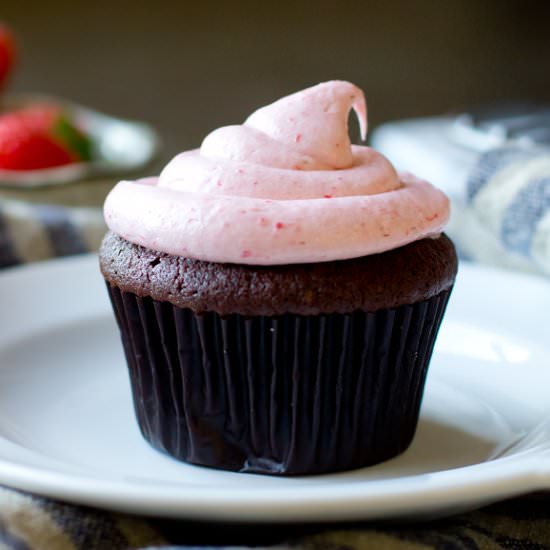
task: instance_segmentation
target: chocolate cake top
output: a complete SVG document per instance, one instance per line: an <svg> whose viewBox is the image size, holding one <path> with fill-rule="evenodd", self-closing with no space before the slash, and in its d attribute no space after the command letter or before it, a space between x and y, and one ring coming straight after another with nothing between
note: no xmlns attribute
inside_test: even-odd
<svg viewBox="0 0 550 550"><path fill-rule="evenodd" d="M457 270L457 259L453 243L444 235L434 239L429 238L383 253L352 259L320 263L266 266L257 266L215 263L185 258L151 250L131 243L110 232L105 236L100 252L100 266L105 279L122 290L141 296L149 296L158 301L166 301L180 307L189 308L197 313L213 311L225 316L235 313L243 315L277 315L288 313L311 315L326 313L349 313L356 310L371 311L413 303L435 296L453 284Z"/></svg>

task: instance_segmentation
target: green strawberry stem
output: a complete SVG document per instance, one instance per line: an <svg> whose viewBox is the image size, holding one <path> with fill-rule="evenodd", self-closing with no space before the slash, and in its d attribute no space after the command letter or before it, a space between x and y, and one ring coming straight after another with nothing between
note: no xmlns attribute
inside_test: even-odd
<svg viewBox="0 0 550 550"><path fill-rule="evenodd" d="M93 157L93 141L75 126L67 116L61 115L56 121L53 126L52 131L53 136L62 142L67 149L76 155L81 162L90 161Z"/></svg>

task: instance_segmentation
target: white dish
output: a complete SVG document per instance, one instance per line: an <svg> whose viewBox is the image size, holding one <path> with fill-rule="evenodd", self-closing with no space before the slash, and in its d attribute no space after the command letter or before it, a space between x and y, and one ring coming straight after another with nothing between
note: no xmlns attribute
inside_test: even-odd
<svg viewBox="0 0 550 550"><path fill-rule="evenodd" d="M320 521L450 514L524 492L550 487L550 415L550 358L549 324L545 313L550 307L550 284L542 279L463 264L433 358L417 435L410 449L402 456L371 468L325 476L283 478L223 472L179 463L153 450L141 437L134 419L124 359L95 257L86 256L8 270L0 274L0 483L47 496L121 511L184 518L247 521Z"/></svg>

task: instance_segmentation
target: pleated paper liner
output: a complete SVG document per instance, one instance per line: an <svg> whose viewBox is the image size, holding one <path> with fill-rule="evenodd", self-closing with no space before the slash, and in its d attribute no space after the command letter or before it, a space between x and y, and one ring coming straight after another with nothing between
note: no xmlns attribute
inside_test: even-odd
<svg viewBox="0 0 550 550"><path fill-rule="evenodd" d="M314 474L352 469L374 464L398 455L409 446L415 433L428 365L438 330L451 289L425 301L372 313L361 312L312 316L286 315L270 317L219 316L215 313L195 314L190 310L127 293L107 285L119 325L129 369L136 414L143 436L156 448L186 462L235 471L285 475Z"/></svg>

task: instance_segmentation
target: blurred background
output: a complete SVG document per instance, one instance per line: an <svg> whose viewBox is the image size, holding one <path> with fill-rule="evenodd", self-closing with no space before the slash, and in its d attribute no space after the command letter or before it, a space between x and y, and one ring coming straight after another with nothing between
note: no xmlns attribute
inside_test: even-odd
<svg viewBox="0 0 550 550"><path fill-rule="evenodd" d="M465 258L550 274L550 176L540 184L541 171L529 171L533 153L504 137L486 157L487 147L471 147L476 136L467 132L462 142L451 135L456 114L471 106L509 100L526 100L550 103L550 0L397 0L350 2L293 2L286 0L275 2L163 2L50 0L46 2L3 0L0 17L16 35L18 58L8 93L36 92L68 99L118 117L142 120L156 129L163 144L155 161L133 172L121 171L106 178L38 188L0 187L0 266L95 250L105 231L101 207L107 193L118 179L156 174L178 152L199 146L204 136L216 127L242 122L252 111L285 95L329 79L347 79L363 88L367 97L371 143L401 168L406 168L442 187L452 200L453 216L447 230ZM524 173L521 186L509 179L510 189L491 183L499 171L517 162ZM525 125L545 134L550 145L550 108L544 118L537 113ZM550 155L546 149L542 154L550 173ZM402 122L415 117L421 121Z"/></svg>
<svg viewBox="0 0 550 550"><path fill-rule="evenodd" d="M286 0L275 2L165 2L49 0L45 2L3 0L0 14L19 39L20 59L10 90L46 92L75 100L118 116L143 119L157 127L165 145L161 162L181 150L197 146L207 132L218 126L242 121L252 110L283 95L326 79L348 79L366 90L371 128L390 119L432 115L457 110L463 106L501 98L529 98L550 100L550 2L543 0L425 0L419 1L397 0L350 2L294 2Z"/></svg>

